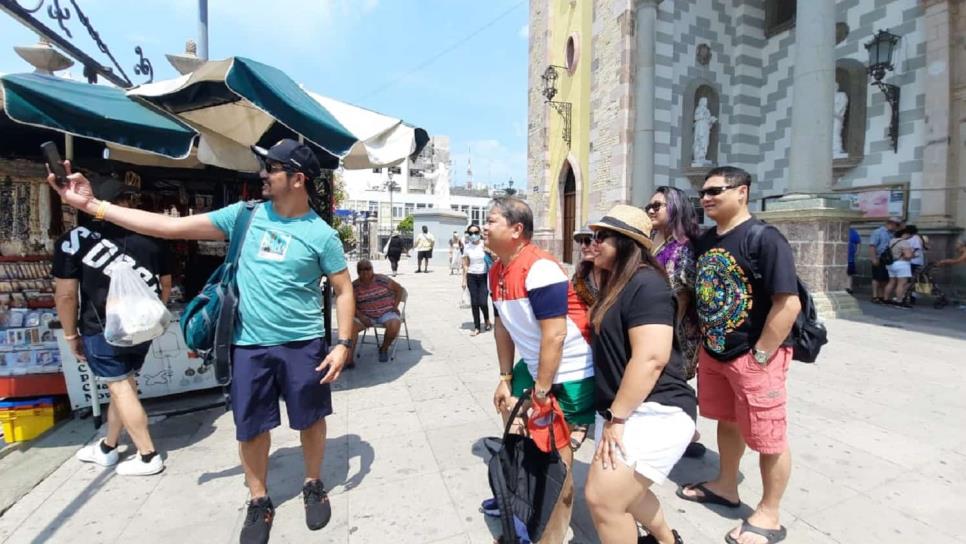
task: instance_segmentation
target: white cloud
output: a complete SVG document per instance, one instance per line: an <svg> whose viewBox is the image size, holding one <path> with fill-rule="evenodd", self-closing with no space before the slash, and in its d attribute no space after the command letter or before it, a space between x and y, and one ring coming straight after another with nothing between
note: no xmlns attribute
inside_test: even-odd
<svg viewBox="0 0 966 544"><path fill-rule="evenodd" d="M526 24L522 26L518 32L519 37L524 39L528 39L529 37L529 24Z"/></svg>
<svg viewBox="0 0 966 544"><path fill-rule="evenodd" d="M467 162L471 157L474 184L496 185L503 184L512 178L518 188L527 186L526 180L526 149L512 150L496 139L484 139L468 141L453 139L451 145L451 155L453 175L452 180L453 185L465 185L467 178Z"/></svg>

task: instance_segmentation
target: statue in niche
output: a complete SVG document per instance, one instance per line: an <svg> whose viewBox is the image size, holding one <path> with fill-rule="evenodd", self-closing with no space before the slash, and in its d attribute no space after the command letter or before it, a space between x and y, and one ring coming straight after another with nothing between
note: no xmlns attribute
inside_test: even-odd
<svg viewBox="0 0 966 544"><path fill-rule="evenodd" d="M848 107L849 99L847 94L836 86L834 100L833 138L833 158L846 158L848 155L844 148L843 135L845 117Z"/></svg>
<svg viewBox="0 0 966 544"><path fill-rule="evenodd" d="M712 162L707 159L708 152L710 141L710 135L713 125L717 122L717 118L712 115L708 105L708 101L707 97L701 97L694 113L694 128L693 145L692 149L693 153L693 157L691 166L696 167L712 166Z"/></svg>

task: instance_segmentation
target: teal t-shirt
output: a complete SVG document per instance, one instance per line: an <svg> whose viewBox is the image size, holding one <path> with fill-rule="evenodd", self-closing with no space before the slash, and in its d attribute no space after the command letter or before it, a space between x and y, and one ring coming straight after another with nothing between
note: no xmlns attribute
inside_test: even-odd
<svg viewBox="0 0 966 544"><path fill-rule="evenodd" d="M271 346L297 341L318 338L324 335L321 283L322 276L339 272L347 268L342 244L337 232L313 211L295 219L277 216L269 200L257 207L240 253L237 277L240 299L234 344ZM244 203L240 202L211 212L208 216L214 225L230 238L239 210Z"/></svg>

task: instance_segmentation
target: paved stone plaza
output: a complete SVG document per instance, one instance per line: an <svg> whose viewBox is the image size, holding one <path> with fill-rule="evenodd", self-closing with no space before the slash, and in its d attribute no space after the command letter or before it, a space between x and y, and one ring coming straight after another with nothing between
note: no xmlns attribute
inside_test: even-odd
<svg viewBox="0 0 966 544"><path fill-rule="evenodd" d="M966 404L962 366L966 349L966 311L924 308L908 311L876 308L876 318L830 322L832 339L819 365L793 364L790 380L790 430L794 459L792 480L783 506L790 543L848 543L966 542L966 431L961 423ZM303 471L297 433L283 428L274 433L269 490L278 509L272 542L490 543L499 526L477 512L479 502L489 494L480 438L500 433L499 420L489 401L498 376L492 333L469 338L470 311L458 308L459 279L438 267L428 275L414 275L412 263L402 263L399 281L410 290L409 320L413 351L400 344L395 363L378 364L373 346L364 346L358 368L344 373L334 393L335 415L330 418L324 475L335 512L330 526L315 534L305 529L300 492ZM216 409L162 420L151 426L160 450L167 453L167 471L156 477L125 479L97 467L68 460L0 517L0 542L143 542L235 542L243 519L246 495L229 413ZM657 489L670 520L689 544L721 543L725 534L750 508L735 512L683 502L675 497L673 482ZM704 462L683 461L671 475L675 482L700 481L713 475L717 456L710 450ZM755 456L748 454L743 465L742 499L753 506L761 494ZM579 498L573 524L573 543L598 542L585 506ZM584 480L593 448L589 441L578 454L577 482ZM714 450L714 426L699 419L705 443ZM902 325L898 319L917 319L917 324Z"/></svg>

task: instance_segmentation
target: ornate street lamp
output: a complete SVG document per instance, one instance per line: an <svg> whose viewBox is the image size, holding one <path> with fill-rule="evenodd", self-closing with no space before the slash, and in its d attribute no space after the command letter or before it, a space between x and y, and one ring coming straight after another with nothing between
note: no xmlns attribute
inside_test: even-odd
<svg viewBox="0 0 966 544"><path fill-rule="evenodd" d="M900 88L896 85L884 83L882 81L887 71L894 71L893 54L900 37L884 30L880 30L865 46L869 53L869 60L868 73L875 80L870 84L878 87L883 93L891 109L891 120L889 130L889 135L893 145L894 152L897 151L898 143L899 110Z"/></svg>
<svg viewBox="0 0 966 544"><path fill-rule="evenodd" d="M543 83L543 89L541 92L545 98L547 104L554 108L562 117L564 122L563 135L563 139L569 148L571 144L571 134L572 104L568 102L554 101L553 99L557 93L556 82L559 76L557 69L559 68L566 71L566 68L550 64L541 76Z"/></svg>
<svg viewBox="0 0 966 544"><path fill-rule="evenodd" d="M513 181L511 177L508 182L508 187L505 191L505 195L512 196L516 194L517 190L513 188L514 181Z"/></svg>

